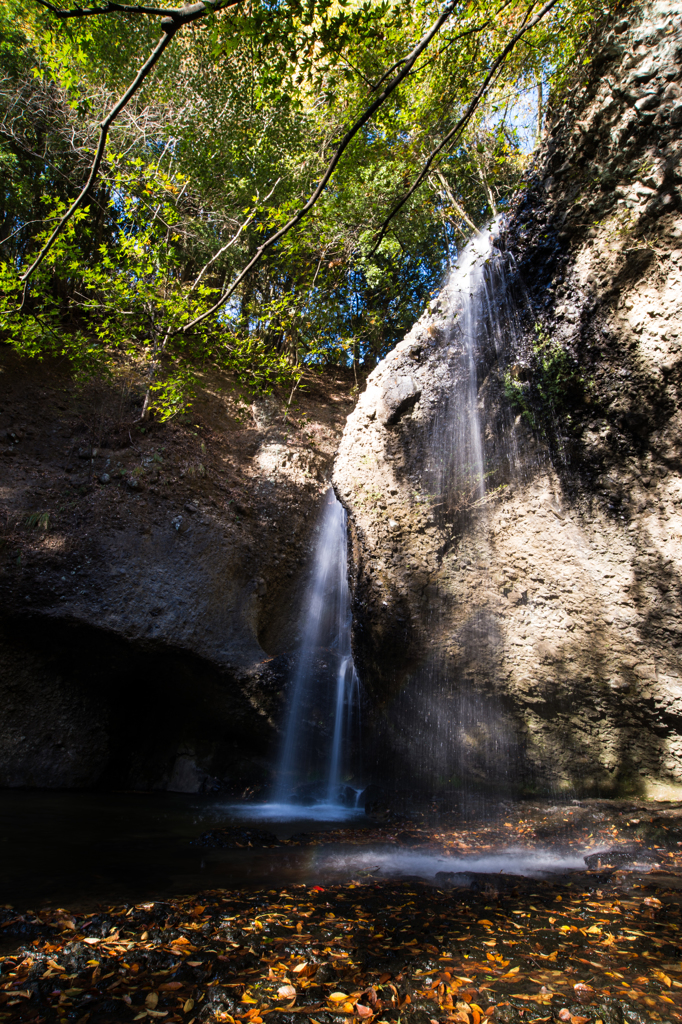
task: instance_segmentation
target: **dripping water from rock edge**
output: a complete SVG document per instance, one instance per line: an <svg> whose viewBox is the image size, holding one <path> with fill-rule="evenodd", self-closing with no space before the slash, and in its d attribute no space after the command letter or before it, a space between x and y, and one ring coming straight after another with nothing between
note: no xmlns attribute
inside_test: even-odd
<svg viewBox="0 0 682 1024"><path fill-rule="evenodd" d="M529 777L523 737L501 683L503 640L500 620L475 593L466 594L466 567L494 569L496 555L489 534L490 511L498 498L533 477L548 460L547 451L530 441L507 397L507 380L520 374L521 387L531 356L526 320L530 312L523 284L517 278L512 254L504 250L504 223L499 218L469 241L432 305L438 329L435 336L428 329L430 370L444 379L438 403L420 410L397 430L407 431L400 470L421 502L426 504L439 535L438 575L432 572L426 600L412 613L425 641L393 670L393 694L367 726L374 743L364 758L369 782L385 787L387 800L395 809L408 810L410 806L457 807L468 813L480 814L503 798L519 794L538 780ZM553 797L564 799L575 794L548 785ZM452 580L460 588L453 613ZM373 683L363 658L368 686Z"/></svg>
<svg viewBox="0 0 682 1024"><path fill-rule="evenodd" d="M270 802L249 807L249 813L274 820L301 817L301 808L305 807L307 816L324 820L335 820L356 816L364 811L359 806L361 789L351 784L357 778L360 713L360 689L351 649L351 603L347 572L347 519L345 510L330 487L326 494L320 519L314 529L316 536L310 574L300 615L299 640L294 669L288 686L282 740Z"/></svg>

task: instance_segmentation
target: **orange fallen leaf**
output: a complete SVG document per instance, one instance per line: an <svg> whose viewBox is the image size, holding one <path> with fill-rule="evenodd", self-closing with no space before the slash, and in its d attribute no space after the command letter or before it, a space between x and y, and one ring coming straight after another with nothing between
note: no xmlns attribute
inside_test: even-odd
<svg viewBox="0 0 682 1024"><path fill-rule="evenodd" d="M356 1003L355 1008L356 1011L361 1018L365 1019L373 1016L373 1012L371 1008L359 1003Z"/></svg>

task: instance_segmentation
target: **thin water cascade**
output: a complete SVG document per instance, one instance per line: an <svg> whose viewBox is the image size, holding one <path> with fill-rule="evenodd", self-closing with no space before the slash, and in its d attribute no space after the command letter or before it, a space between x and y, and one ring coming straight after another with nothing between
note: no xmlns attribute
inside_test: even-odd
<svg viewBox="0 0 682 1024"><path fill-rule="evenodd" d="M488 529L489 513L498 497L521 480L532 452L520 446L516 418L505 396L506 374L520 372L526 361L521 315L524 296L517 293L511 272L510 255L497 246L497 222L479 233L463 249L434 305L439 311L436 330L427 343L433 352L433 373L441 383L441 400L412 429L419 440L406 455L409 478L420 484L424 501L432 508L432 520L442 547L441 578L432 585L428 603L423 608L421 626L431 642L409 673L383 721L396 778L387 782L404 794L431 794L474 807L515 787L518 745L514 725L499 695L501 624L476 592L467 590L469 565L478 573L495 569L495 552Z"/></svg>
<svg viewBox="0 0 682 1024"><path fill-rule="evenodd" d="M272 799L279 804L295 800L308 803L355 804L355 791L343 785L350 763L350 749L356 729L359 706L359 686L351 649L351 606L347 575L347 526L345 510L330 487L326 496L316 542L311 575L303 605L301 620L301 640L289 692L284 735Z"/></svg>
<svg viewBox="0 0 682 1024"><path fill-rule="evenodd" d="M494 417L487 415L485 396L481 394L480 387L489 367L496 362L500 366L513 362L524 345L519 319L518 300L509 285L507 259L496 247L496 236L500 226L499 219L476 234L463 250L440 295L440 303L449 323L449 347L456 356L451 393L434 421L430 445L431 459L425 475L432 492L442 495L449 512L469 513L484 506L488 479L495 476L507 482L518 474L519 460L513 423L506 409Z"/></svg>

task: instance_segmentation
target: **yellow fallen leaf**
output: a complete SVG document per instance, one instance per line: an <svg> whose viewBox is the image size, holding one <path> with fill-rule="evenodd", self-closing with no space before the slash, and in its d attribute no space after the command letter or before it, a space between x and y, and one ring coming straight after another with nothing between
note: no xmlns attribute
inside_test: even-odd
<svg viewBox="0 0 682 1024"><path fill-rule="evenodd" d="M246 993L240 998L239 1002L246 1004L256 1005L258 1001ZM288 986L283 986L283 988L291 988L292 996L284 995L280 996L283 998L293 998L295 995L295 989ZM282 991L282 989L278 990L278 996Z"/></svg>
<svg viewBox="0 0 682 1024"><path fill-rule="evenodd" d="M666 974L660 970L653 970L652 972L653 976L664 983L670 988L672 984L672 979Z"/></svg>
<svg viewBox="0 0 682 1024"><path fill-rule="evenodd" d="M493 922L490 921L486 919L482 919L477 922L480 925L488 926L493 927Z"/></svg>
<svg viewBox="0 0 682 1024"><path fill-rule="evenodd" d="M327 997L329 1001L336 1003L341 1003L346 1001L348 997L347 993L339 992L333 992Z"/></svg>
<svg viewBox="0 0 682 1024"><path fill-rule="evenodd" d="M194 1008L194 1000L190 997L185 1003L183 1007L183 1013L187 1013Z"/></svg>
<svg viewBox="0 0 682 1024"><path fill-rule="evenodd" d="M158 1004L159 997L157 993L152 991L148 993L145 999L145 1006L149 1009L155 1009Z"/></svg>

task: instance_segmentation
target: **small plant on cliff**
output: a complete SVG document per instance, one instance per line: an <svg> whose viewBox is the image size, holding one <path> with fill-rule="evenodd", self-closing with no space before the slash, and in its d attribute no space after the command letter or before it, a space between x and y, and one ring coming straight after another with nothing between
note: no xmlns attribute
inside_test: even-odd
<svg viewBox="0 0 682 1024"><path fill-rule="evenodd" d="M50 525L50 512L34 512L27 515L25 522L27 527L37 529L48 530Z"/></svg>
<svg viewBox="0 0 682 1024"><path fill-rule="evenodd" d="M505 371L504 386L506 397L531 427L545 434L548 426L555 416L565 413L570 405L583 400L586 385L584 377L579 373L569 354L549 333L540 323L535 323L535 337L531 344L532 354L531 363L523 380L515 367Z"/></svg>

